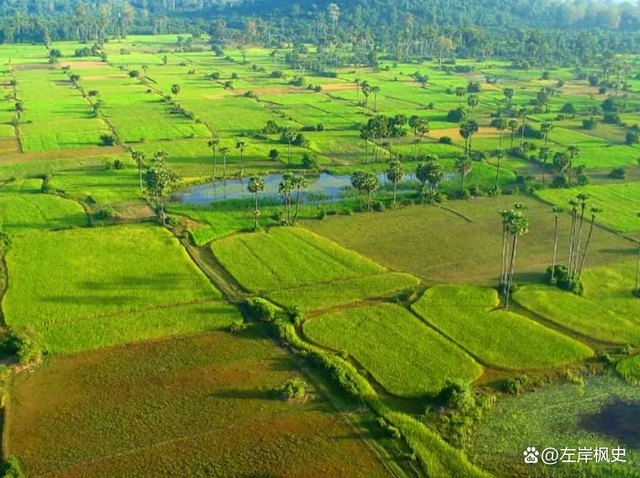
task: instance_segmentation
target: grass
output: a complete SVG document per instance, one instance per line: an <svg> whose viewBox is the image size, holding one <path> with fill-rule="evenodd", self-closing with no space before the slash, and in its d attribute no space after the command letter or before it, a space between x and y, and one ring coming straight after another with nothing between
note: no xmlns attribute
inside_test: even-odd
<svg viewBox="0 0 640 478"><path fill-rule="evenodd" d="M623 360L617 364L616 369L619 375L629 382L633 384L637 383L640 379L640 355L637 355Z"/></svg>
<svg viewBox="0 0 640 478"><path fill-rule="evenodd" d="M156 307L205 301L220 298L221 294L208 281L203 274L191 261L176 239L167 231L155 226L134 225L55 232L17 239L6 258L10 285L3 302L3 310L8 324L13 327L30 325L36 327L120 314Z"/></svg>
<svg viewBox="0 0 640 478"><path fill-rule="evenodd" d="M306 320L303 325L303 332L310 340L338 351L345 351L369 372L373 378L391 394L404 397L414 397L438 393L444 386L447 379L462 379L471 382L481 375L482 369L475 361L455 345L431 329L405 309L391 304L370 305L330 312Z"/></svg>
<svg viewBox="0 0 640 478"><path fill-rule="evenodd" d="M568 329L603 342L622 344L631 343L640 345L640 324L617 314L603 304L558 289L550 286L536 285L522 287L514 293L514 299L517 303L529 310L551 321Z"/></svg>
<svg viewBox="0 0 640 478"><path fill-rule="evenodd" d="M57 474L72 477L106 477L131 474L152 477L168 473L193 476L248 476L258 470L271 476L366 476L377 477L388 476L385 468L313 385L308 387L313 399L295 402L274 399L271 390L300 374L294 361L272 344L259 327L240 335L218 332L90 352L86 354L55 358L49 365L34 372L17 376L12 385L10 402L11 416L7 424L5 439L8 453L19 456L28 475Z"/></svg>
<svg viewBox="0 0 640 478"><path fill-rule="evenodd" d="M42 231L87 226L87 217L82 207L78 203L53 195L38 194L34 193L28 194L2 194L0 188L0 218L3 230L13 235L20 235Z"/></svg>
<svg viewBox="0 0 640 478"><path fill-rule="evenodd" d="M309 286L274 291L267 296L274 302L285 307L298 306L303 312L341 306L365 299L388 295L406 289L413 288L419 284L420 280L408 274L398 273L389 273L372 276L343 280L325 284L316 284Z"/></svg>
<svg viewBox="0 0 640 478"><path fill-rule="evenodd" d="M623 183L625 184L601 185L591 185L565 190L550 189L537 191L535 195L548 202L560 205L566 208L569 200L574 198L581 193L589 194L589 202L595 204L604 210L597 218L597 222L623 232L635 231L640 229L640 219L638 219L637 212L640 208L640 183Z"/></svg>
<svg viewBox="0 0 640 478"><path fill-rule="evenodd" d="M495 411L485 416L473 429L467 451L471 462L498 476L539 477L543 466L549 470L549 476L563 477L587 476L596 478L621 477L636 477L640 471L640 452L627 440L633 440L637 417L630 409L627 416L619 415L608 419L601 411L617 400L627 403L637 403L640 399L640 389L625 383L616 378L592 376L585 379L585 385L581 386L567 382L517 396L504 397L498 401ZM541 452L549 446L557 449L587 447L626 448L626 463L560 463L555 465L526 465L523 460L523 451L532 445ZM606 422L612 419L618 421L607 426ZM594 427L593 422L601 426Z"/></svg>
<svg viewBox="0 0 640 478"><path fill-rule="evenodd" d="M305 285L312 283L342 279L383 272L384 268L362 257L310 232L300 229L280 227L271 229L267 232L237 234L212 243L211 247L215 256L232 275L246 288L253 291L269 291Z"/></svg>
<svg viewBox="0 0 640 478"><path fill-rule="evenodd" d="M519 282L540 282L543 271L551 264L553 248L554 216L547 204L525 196L500 196L502 197L445 203L444 208L429 206L415 206L382 213L358 214L351 217L342 216L330 217L325 221L303 221L304 226L311 230L390 268L411 273L431 282L454 283L471 283L481 285L497 285L500 267L501 247L501 225L499 211L511 208L516 201L526 205L530 223L529 233L520 239L516 279ZM629 242L614 234L596 227L593 234L587 265L603 265L627 256ZM560 242L559 254L563 254L570 232L570 216L561 217L559 234Z"/></svg>
<svg viewBox="0 0 640 478"><path fill-rule="evenodd" d="M412 305L413 310L445 335L463 347L484 363L506 369L532 369L556 366L577 361L592 356L593 352L590 348L518 314L503 310L496 310L499 304L498 294L495 290L466 286L436 286L426 291L422 298Z"/></svg>

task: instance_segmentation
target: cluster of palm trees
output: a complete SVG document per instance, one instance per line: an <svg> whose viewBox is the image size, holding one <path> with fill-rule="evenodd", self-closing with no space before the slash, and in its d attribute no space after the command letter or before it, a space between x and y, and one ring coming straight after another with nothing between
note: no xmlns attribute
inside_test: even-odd
<svg viewBox="0 0 640 478"><path fill-rule="evenodd" d="M368 148L370 140L376 146L373 151L372 162L377 162L380 158L380 147L384 141L389 145L389 152L392 153L392 138L398 138L406 136L407 132L405 128L408 124L415 132L420 134L421 138L429 131L429 126L428 121L417 117L411 122L403 113L398 115L387 117L383 115L377 115L369 119L367 123L361 127L361 138L365 140L365 163L369 163L369 155Z"/></svg>
<svg viewBox="0 0 640 478"><path fill-rule="evenodd" d="M145 166L144 162L146 158L144 151L132 150L131 155L138 168L141 194L148 192L150 198L155 204L161 224L165 225L165 204L167 198L177 184L178 178L176 174L167 167L166 162L168 155L165 151L161 150L155 152L145 173L146 185L146 190L143 181L143 170Z"/></svg>
<svg viewBox="0 0 640 478"><path fill-rule="evenodd" d="M284 224L289 225L295 225L298 219L302 197L302 191L308 188L308 184L306 178L302 175L285 172L283 175L278 187L278 192L283 198L285 208L284 215ZM260 214L259 203L259 193L264 192L266 187L264 178L258 175L252 175L247 184L247 190L254 195L254 229L258 231ZM294 193L295 195L295 210L291 218L291 211Z"/></svg>
<svg viewBox="0 0 640 478"><path fill-rule="evenodd" d="M583 192L569 201L571 212L571 225L568 249L568 258L566 268L558 269L557 264L558 232L559 215L564 212L563 208L556 206L553 210L555 216L554 241L552 265L550 269L550 282L572 291L580 291L580 281L584 268L593 232L596 217L602 210L594 205L588 207L589 196ZM586 220L589 224L589 228L583 250L583 229ZM589 211L590 219L586 216Z"/></svg>
<svg viewBox="0 0 640 478"><path fill-rule="evenodd" d="M373 86L369 84L366 80L361 80L357 78L353 81L356 86L356 102L359 103L359 94L361 91L365 99L364 104L365 109L369 109L368 104L369 98L373 93L374 97L374 101L373 112L377 112L377 104L378 96L381 90L379 86Z"/></svg>
<svg viewBox="0 0 640 478"><path fill-rule="evenodd" d="M515 271L515 267L517 254L518 238L528 232L529 228L529 220L525 213L526 207L520 203L516 203L513 209L501 211L502 221L502 254L500 280L500 289L503 293L504 298L505 308L509 307L510 296L513 285L513 278Z"/></svg>
<svg viewBox="0 0 640 478"><path fill-rule="evenodd" d="M371 200L372 194L380 188L380 182L377 175L371 172L360 170L356 170L351 176L350 180L353 187L358 191L360 208L362 211L363 205L363 196L366 196L367 211L371 211Z"/></svg>
<svg viewBox="0 0 640 478"><path fill-rule="evenodd" d="M212 150L212 179L214 182L217 178L217 152L221 154L223 161L223 169L222 178L226 180L227 170L227 159L231 152L231 148L224 146L220 148L220 141L219 137L215 136L207 141L207 146ZM248 145L247 140L238 140L236 143L236 148L240 153L240 177L243 177L244 173L244 152Z"/></svg>

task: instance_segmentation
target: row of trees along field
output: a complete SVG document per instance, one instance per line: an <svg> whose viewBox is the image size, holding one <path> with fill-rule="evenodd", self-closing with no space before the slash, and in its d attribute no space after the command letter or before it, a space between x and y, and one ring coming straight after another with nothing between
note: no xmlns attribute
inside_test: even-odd
<svg viewBox="0 0 640 478"><path fill-rule="evenodd" d="M362 0L345 3L300 1L294 4L268 0L232 4L218 0L107 0L51 0L44 2L38 0L2 1L0 5L0 42L45 43L62 40L97 41L111 36L124 37L130 34L191 33L196 40L204 34L210 34L215 48L221 48L228 40L242 44L262 44L273 47L297 43L316 44L329 63L349 63L374 64L379 54L400 60L435 58L486 58L496 56L512 60L516 66L563 64L587 64L609 54L636 52L640 43L640 8L637 4L583 1L565 2L549 0L532 3L525 0L507 0L498 3L457 0L410 0L403 2L388 0Z"/></svg>

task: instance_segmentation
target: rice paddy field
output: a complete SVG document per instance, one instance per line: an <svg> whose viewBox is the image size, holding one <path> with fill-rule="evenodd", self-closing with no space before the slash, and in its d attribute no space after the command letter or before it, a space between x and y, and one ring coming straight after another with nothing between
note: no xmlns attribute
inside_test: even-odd
<svg viewBox="0 0 640 478"><path fill-rule="evenodd" d="M13 366L4 385L3 459L15 457L28 476L279 476L283 477L638 476L638 439L623 423L637 415L638 348L640 344L640 299L634 296L640 229L640 145L626 143L626 131L640 121L636 71L630 72L620 124L582 125L607 98L568 68L552 70L550 80L542 80L542 71L516 70L503 60L455 60L473 73L439 70L436 60L397 64L380 54L380 67L337 67L328 74L301 73L285 60L291 48L246 47L246 62L235 47L216 57L206 35L185 52L177 35L132 36L104 43L105 56L74 57L81 43L52 43L63 55L53 63L44 45L0 45L0 293L5 332L40 335L45 357L38 364ZM580 192L603 211L583 231L589 234L581 296L547 284L545 277L557 241L557 264L566 265L572 230L571 214L559 212L556 238L554 206L566 207ZM629 466L557 467L557 472L523 465L523 448L561 446L628 446ZM327 176L334 183L321 191L301 189L298 223L285 226L283 195L261 193L225 200L227 182L258 175L278 179L286 172L303 175L309 182ZM511 309L497 291L503 246L501 213L517 204L530 220L526 233L519 237ZM492 127L496 114L508 114L505 89L514 89L513 110L534 104L541 87L555 88L546 107L531 112L526 121L536 132L546 120L553 126L547 138L529 136L521 152L519 132ZM470 113L479 124L471 142L473 159L463 179L457 160L466 147L458 124L446 116L468 101L454 90L480 80L479 104ZM178 181L166 195L167 224L161 227L146 176L152 156L161 150ZM429 121L428 131L419 133L406 123L397 136L362 139L361 128L378 114L399 122L415 117ZM427 154L439 157L443 173L435 202L425 202L415 168ZM555 169L550 158L545 169L536 158L545 145L551 154L573 151L571 187L551 188ZM368 212L349 178L358 169L379 176ZM273 391L292 378L306 382L301 398L284 399ZM390 158L400 159L404 174L396 189L387 174ZM457 391L469 388L471 409L451 405ZM378 88L366 101L354 76ZM302 134L290 145L280 136L286 127ZM264 298L261 322L249 306ZM135 150L145 154L140 172L131 155ZM426 86L416 82L415 72L430 76ZM190 201L197 187L208 199ZM571 102L576 113L560 113ZM498 148L510 150L499 160Z"/></svg>

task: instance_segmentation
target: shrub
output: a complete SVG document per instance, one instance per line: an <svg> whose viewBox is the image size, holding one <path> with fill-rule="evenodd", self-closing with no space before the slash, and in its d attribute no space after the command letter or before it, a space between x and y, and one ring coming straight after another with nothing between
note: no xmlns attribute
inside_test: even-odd
<svg viewBox="0 0 640 478"><path fill-rule="evenodd" d="M446 121L451 122L457 123L462 121L467 115L468 114L466 109L462 107L457 108L449 111L446 118Z"/></svg>
<svg viewBox="0 0 640 478"><path fill-rule="evenodd" d="M295 378L289 380L284 384L278 387L276 387L275 391L279 397L286 400L290 400L301 399L305 398L307 391L308 386L305 381L299 378Z"/></svg>
<svg viewBox="0 0 640 478"><path fill-rule="evenodd" d="M446 144L451 145L452 143L453 142L451 137L447 136L443 136L439 138L438 142L441 144Z"/></svg>
<svg viewBox="0 0 640 478"><path fill-rule="evenodd" d="M243 320L235 320L230 324L228 328L229 332L240 332L246 330L248 326Z"/></svg>
<svg viewBox="0 0 640 478"><path fill-rule="evenodd" d="M122 160L116 159L113 163L113 168L116 170L122 170L126 168L125 164Z"/></svg>
<svg viewBox="0 0 640 478"><path fill-rule="evenodd" d="M97 90L89 90L87 94L90 97L94 97L98 95L99 93L99 91Z"/></svg>
<svg viewBox="0 0 640 478"><path fill-rule="evenodd" d="M386 209L386 207L384 203L376 200L372 202L372 209L377 212L384 212Z"/></svg>
<svg viewBox="0 0 640 478"><path fill-rule="evenodd" d="M627 173L626 174L626 169L622 167L618 167L620 168L616 168L612 169L608 176L611 179L618 179L622 180L626 179Z"/></svg>
<svg viewBox="0 0 640 478"><path fill-rule="evenodd" d="M582 122L582 128L586 130L591 130L595 129L598 123L598 119L592 117L588 119L584 119Z"/></svg>
<svg viewBox="0 0 640 478"><path fill-rule="evenodd" d="M316 126L316 130L320 132L320 131L324 131L325 129L325 128L324 124L320 123Z"/></svg>
<svg viewBox="0 0 640 478"><path fill-rule="evenodd" d="M619 125L622 121L620 116L618 113L612 112L608 112L604 114L603 118L603 122L606 124L610 124Z"/></svg>
<svg viewBox="0 0 640 478"><path fill-rule="evenodd" d="M504 385L504 392L511 394L520 394L524 389L529 382L529 378L525 373L519 377L511 378L506 381Z"/></svg>
<svg viewBox="0 0 640 478"><path fill-rule="evenodd" d="M640 142L640 133L634 130L628 130L626 134L625 141L626 144L631 146Z"/></svg>
<svg viewBox="0 0 640 478"><path fill-rule="evenodd" d="M18 458L14 456L8 456L2 463L0 467L0 471L3 477L8 478L22 478L26 476L22 470L20 463Z"/></svg>
<svg viewBox="0 0 640 478"><path fill-rule="evenodd" d="M276 318L277 308L273 304L266 300L261 298L251 298L247 300L246 304L252 316L257 319L263 321L267 322L271 322Z"/></svg>
<svg viewBox="0 0 640 478"><path fill-rule="evenodd" d="M475 399L473 393L469 384L460 380L454 380L448 379L445 387L441 392L441 398L448 408L453 410L466 411L473 409L476 405Z"/></svg>
<svg viewBox="0 0 640 478"><path fill-rule="evenodd" d="M305 169L311 170L315 170L319 169L319 163L317 158L315 155L311 155L308 153L303 153L302 162L302 167Z"/></svg>
<svg viewBox="0 0 640 478"><path fill-rule="evenodd" d="M572 102L568 102L560 109L560 113L569 114L575 114L578 112Z"/></svg>
<svg viewBox="0 0 640 478"><path fill-rule="evenodd" d="M274 161L278 159L279 155L279 151L278 150L274 148L269 151L269 158Z"/></svg>
<svg viewBox="0 0 640 478"><path fill-rule="evenodd" d="M9 342L10 348L16 355L20 364L26 365L32 363L39 363L42 359L45 353L45 346L43 338L40 334L29 328L11 331Z"/></svg>
<svg viewBox="0 0 640 478"><path fill-rule="evenodd" d="M403 206L410 206L414 204L414 201L410 198L405 198L407 197L400 199L400 204Z"/></svg>
<svg viewBox="0 0 640 478"><path fill-rule="evenodd" d="M111 146L115 145L116 141L116 140L114 136L110 134L104 134L100 136L101 145L106 146Z"/></svg>
<svg viewBox="0 0 640 478"><path fill-rule="evenodd" d="M324 220L327 218L327 214L326 210L322 209L320 209L317 214L317 219L320 220Z"/></svg>

